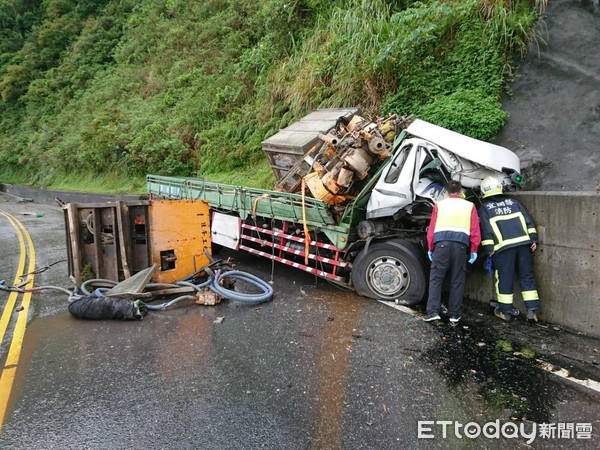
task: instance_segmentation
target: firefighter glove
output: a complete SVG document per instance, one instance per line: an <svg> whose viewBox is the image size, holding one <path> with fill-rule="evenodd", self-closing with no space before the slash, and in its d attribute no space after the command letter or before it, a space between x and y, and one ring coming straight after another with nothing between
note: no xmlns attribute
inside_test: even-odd
<svg viewBox="0 0 600 450"><path fill-rule="evenodd" d="M485 264L485 269L491 277L492 275L493 277L492 257L491 256L487 256Z"/></svg>

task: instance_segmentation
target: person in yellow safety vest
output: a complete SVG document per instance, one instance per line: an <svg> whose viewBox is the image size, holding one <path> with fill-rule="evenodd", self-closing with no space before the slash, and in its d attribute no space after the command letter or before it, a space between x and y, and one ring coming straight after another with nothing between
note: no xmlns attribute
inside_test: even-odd
<svg viewBox="0 0 600 450"><path fill-rule="evenodd" d="M537 248L537 232L534 222L524 207L516 200L503 195L502 183L494 177L487 177L481 183L480 188L482 195L482 206L478 209L481 222L482 247L485 253L490 256L496 281L495 288L499 306L494 309L495 316L507 321L514 319L513 304L515 273L518 274L522 294L529 322L538 322L538 315L540 307L540 302L532 265L532 254Z"/></svg>
<svg viewBox="0 0 600 450"><path fill-rule="evenodd" d="M474 204L464 199L463 189L459 181L449 181L445 187L449 197L435 204L433 210L427 235L428 249L428 255L431 262L429 290L426 315L423 320L428 322L442 319L439 314L441 304L442 284L448 271L450 275L450 290L448 304L449 321L452 326L457 326L461 318L461 310L466 273L467 254L470 253L469 263L473 264L477 258L477 250L481 241L478 213Z"/></svg>

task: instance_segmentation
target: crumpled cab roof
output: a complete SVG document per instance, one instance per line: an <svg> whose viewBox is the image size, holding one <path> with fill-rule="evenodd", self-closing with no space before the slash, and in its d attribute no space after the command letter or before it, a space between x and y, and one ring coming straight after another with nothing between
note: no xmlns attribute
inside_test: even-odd
<svg viewBox="0 0 600 450"><path fill-rule="evenodd" d="M430 123L416 118L406 130L409 134L429 141L463 158L497 171L513 170L520 173L520 159L515 153L504 147L475 139Z"/></svg>

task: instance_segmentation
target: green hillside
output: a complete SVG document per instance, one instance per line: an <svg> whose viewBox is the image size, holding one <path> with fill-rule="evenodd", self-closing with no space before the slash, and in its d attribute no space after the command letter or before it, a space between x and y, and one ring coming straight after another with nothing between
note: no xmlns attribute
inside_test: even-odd
<svg viewBox="0 0 600 450"><path fill-rule="evenodd" d="M204 177L211 180L271 188L274 181L259 143L314 108L361 105L368 115L411 114L480 139L493 140L506 118L498 99L513 74L513 62L536 36L535 24L544 1L506 0L260 0L253 2L238 0L0 0L0 182L24 183L57 188L115 191L142 191L145 173Z"/></svg>

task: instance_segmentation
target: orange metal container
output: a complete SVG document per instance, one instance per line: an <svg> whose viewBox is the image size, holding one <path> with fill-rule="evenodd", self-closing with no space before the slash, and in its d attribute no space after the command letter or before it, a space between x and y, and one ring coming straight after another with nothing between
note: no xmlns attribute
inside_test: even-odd
<svg viewBox="0 0 600 450"><path fill-rule="evenodd" d="M157 282L170 283L181 279L193 273L204 266L208 265L210 261L206 253L210 254L211 250L210 218L208 203L203 201L189 200L156 200L151 202L149 209L149 228L151 261L160 267L152 279Z"/></svg>

